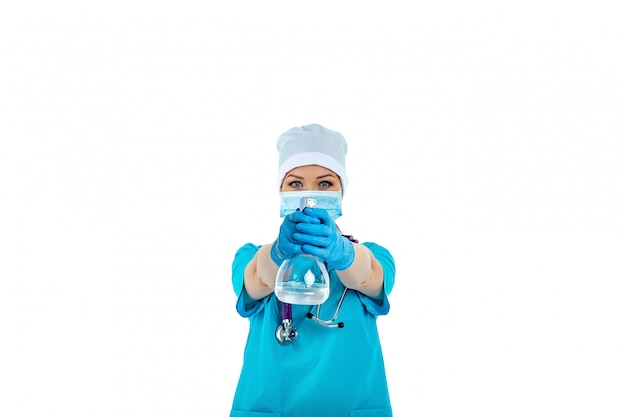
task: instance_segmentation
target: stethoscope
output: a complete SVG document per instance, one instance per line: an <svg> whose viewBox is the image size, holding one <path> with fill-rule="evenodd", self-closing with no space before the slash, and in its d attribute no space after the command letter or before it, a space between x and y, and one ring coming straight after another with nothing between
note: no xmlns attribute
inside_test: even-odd
<svg viewBox="0 0 626 417"><path fill-rule="evenodd" d="M297 329L293 326L292 313L292 304L284 303L279 301L281 303L282 317L282 321L277 328L275 333L278 344L285 345L290 343L297 339L298 335ZM306 317L327 328L344 328L344 322L335 322L338 316L338 314L347 292L347 287L344 287L344 289L334 314L332 318L328 320L323 320L319 318L321 305L317 305L316 315L313 315L311 312L307 313Z"/></svg>

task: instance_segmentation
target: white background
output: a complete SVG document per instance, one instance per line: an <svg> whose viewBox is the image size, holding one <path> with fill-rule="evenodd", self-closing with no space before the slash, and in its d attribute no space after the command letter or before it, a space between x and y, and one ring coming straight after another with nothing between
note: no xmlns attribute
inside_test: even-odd
<svg viewBox="0 0 626 417"><path fill-rule="evenodd" d="M349 142L348 169L351 179L339 224L344 231L389 247L397 262L397 274L389 315L378 319L396 417L481 416L626 416L626 260L626 26L617 1L439 2L301 1L123 1L4 2L0 12L0 416L187 417L228 416L247 334L247 321L237 316L229 269L236 249L245 242L264 243L273 239L278 229L275 140L285 129L316 122L343 133Z"/></svg>

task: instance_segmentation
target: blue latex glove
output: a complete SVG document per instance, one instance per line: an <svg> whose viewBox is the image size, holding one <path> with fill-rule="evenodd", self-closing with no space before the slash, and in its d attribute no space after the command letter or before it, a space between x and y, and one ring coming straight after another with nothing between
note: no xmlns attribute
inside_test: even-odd
<svg viewBox="0 0 626 417"><path fill-rule="evenodd" d="M305 253L302 248L302 243L295 238L296 226L299 223L315 222L319 223L319 220L313 217L307 215L300 211L296 211L284 217L283 222L280 227L279 236L274 242L271 248L270 255L273 261L276 265L280 266L285 259L289 259L301 254Z"/></svg>
<svg viewBox="0 0 626 417"><path fill-rule="evenodd" d="M303 252L319 257L326 261L328 265L338 270L344 270L350 267L354 261L355 255L354 245L346 238L341 235L334 222L326 210L318 208L305 208L303 213L315 220L310 220L306 222L299 222L295 224L296 232L292 235L296 241L301 242L301 247Z"/></svg>

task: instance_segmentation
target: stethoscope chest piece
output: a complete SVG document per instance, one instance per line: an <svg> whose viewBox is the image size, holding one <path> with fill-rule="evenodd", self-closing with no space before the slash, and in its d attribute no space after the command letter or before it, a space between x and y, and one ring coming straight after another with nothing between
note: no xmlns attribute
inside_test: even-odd
<svg viewBox="0 0 626 417"><path fill-rule="evenodd" d="M292 323L290 319L284 319L281 324L277 327L275 335L277 340L279 344L284 345L292 342L298 338L298 332L296 328L292 326Z"/></svg>
<svg viewBox="0 0 626 417"><path fill-rule="evenodd" d="M296 328L292 326L292 308L291 304L285 303L281 303L282 316L283 318L280 324L277 328L275 334L277 340L280 345L285 345L290 343L295 340L298 336L298 332Z"/></svg>

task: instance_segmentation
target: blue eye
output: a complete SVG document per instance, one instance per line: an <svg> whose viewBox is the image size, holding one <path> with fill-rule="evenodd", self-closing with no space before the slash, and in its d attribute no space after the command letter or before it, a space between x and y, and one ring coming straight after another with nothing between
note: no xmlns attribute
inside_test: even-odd
<svg viewBox="0 0 626 417"><path fill-rule="evenodd" d="M299 181L293 181L289 183L289 186L296 188L300 188L304 185Z"/></svg>
<svg viewBox="0 0 626 417"><path fill-rule="evenodd" d="M321 181L319 184L320 187L323 188L327 188L332 186L333 184L331 182L327 181Z"/></svg>

